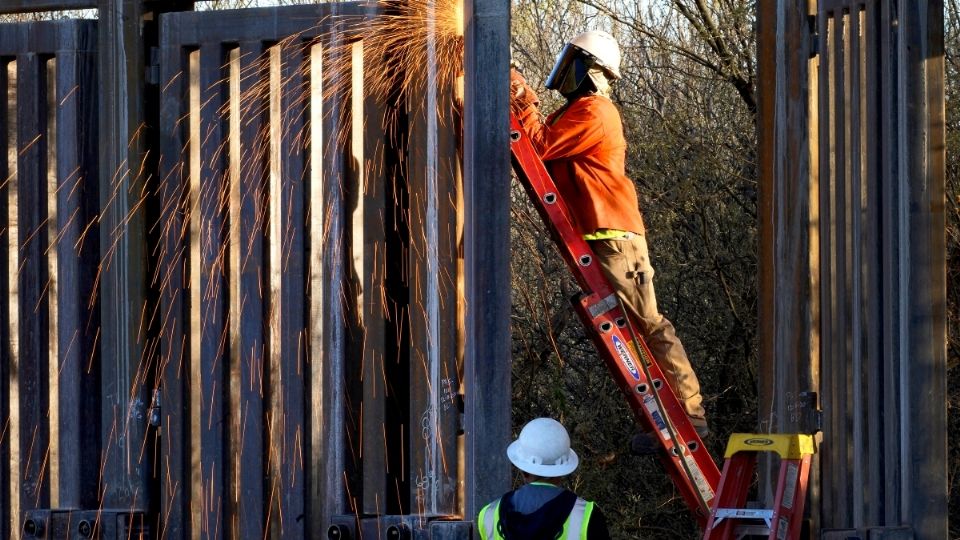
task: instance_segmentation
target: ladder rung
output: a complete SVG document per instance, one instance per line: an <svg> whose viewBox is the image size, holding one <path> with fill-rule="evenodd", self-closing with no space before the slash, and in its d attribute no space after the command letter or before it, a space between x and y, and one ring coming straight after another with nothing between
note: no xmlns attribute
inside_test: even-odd
<svg viewBox="0 0 960 540"><path fill-rule="evenodd" d="M726 508L718 508L713 512L714 518L713 527L717 527L722 522L727 519L748 519L763 520L768 530L772 525L772 521L774 514L773 509L748 509Z"/></svg>
<svg viewBox="0 0 960 540"><path fill-rule="evenodd" d="M759 519L768 520L773 518L774 511L771 509L747 509L725 508L718 508L715 514L717 518L736 519Z"/></svg>
<svg viewBox="0 0 960 540"><path fill-rule="evenodd" d="M754 525L744 525L736 527L735 532L735 538L739 540L750 537L761 537L765 538L769 537L770 532L770 528L763 525L756 524Z"/></svg>
<svg viewBox="0 0 960 540"><path fill-rule="evenodd" d="M597 317L620 306L616 295L612 294L592 305L588 306L589 313L593 318Z"/></svg>

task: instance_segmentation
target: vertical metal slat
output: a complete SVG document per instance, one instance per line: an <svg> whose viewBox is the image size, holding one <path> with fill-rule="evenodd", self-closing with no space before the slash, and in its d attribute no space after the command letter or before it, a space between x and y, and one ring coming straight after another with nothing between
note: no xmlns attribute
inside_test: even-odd
<svg viewBox="0 0 960 540"><path fill-rule="evenodd" d="M10 132L15 120L9 113L10 102L16 98L8 80L9 59L0 57L0 95L4 96L0 108L0 183L0 250L0 321L0 422L2 426L0 430L0 536L12 537L11 516L11 496L12 482L11 467L15 466L10 459L11 424L10 407L11 363L13 359L11 327L11 276L9 265L11 216L9 210L11 165L8 161L11 145L16 143L16 134Z"/></svg>
<svg viewBox="0 0 960 540"><path fill-rule="evenodd" d="M866 444L870 449L865 466L869 493L875 493L885 490L883 461L881 416L875 412L883 410L881 347L882 341L880 313L885 306L879 273L881 268L880 193L880 166L882 151L880 95L880 68L881 64L879 6L874 1L864 4L863 45L862 55L863 69L863 123L862 127L863 169L863 206L864 210L862 246L863 295L862 308L864 315L865 394L874 413L867 415ZM882 505L873 504L868 507L867 520L872 523L882 523Z"/></svg>
<svg viewBox="0 0 960 540"><path fill-rule="evenodd" d="M192 472L201 479L203 502L201 506L201 532L205 538L219 538L225 535L225 522L226 489L225 484L227 411L223 404L228 391L226 374L228 329L226 318L228 287L226 277L228 265L227 196L223 118L225 99L223 47L218 43L203 45L200 50L199 80L200 110L192 113L199 114L201 140L191 142L200 146L199 212L192 217L199 220L200 310L200 336L193 336L200 341L200 402L194 413L200 415L200 469Z"/></svg>
<svg viewBox="0 0 960 540"><path fill-rule="evenodd" d="M847 36L849 69L847 76L848 94L847 131L847 145L848 179L845 190L847 205L846 233L847 251L847 327L848 358L851 366L850 379L851 399L852 493L853 512L851 516L854 524L864 524L865 503L868 487L864 478L865 453L869 450L865 445L864 415L872 409L865 407L864 380L862 301L862 197L861 193L862 177L861 103L863 90L861 83L861 9L856 1L847 14L848 24Z"/></svg>
<svg viewBox="0 0 960 540"><path fill-rule="evenodd" d="M190 532L188 512L192 477L188 470L189 440L189 347L186 331L189 326L188 313L183 292L186 284L187 253L184 241L187 179L185 148L187 139L185 115L189 76L185 51L179 46L168 19L162 19L164 41L161 51L161 168L159 185L161 242L159 260L162 267L154 274L161 297L162 428L161 445L161 515L158 533L161 539L187 538Z"/></svg>
<svg viewBox="0 0 960 540"><path fill-rule="evenodd" d="M345 256L343 233L345 228L344 192L340 174L346 164L337 140L341 124L339 115L331 112L343 108L342 97L326 88L322 91L321 113L313 112L313 119L321 118L320 129L313 130L311 145L322 145L315 154L322 156L323 164L317 165L322 181L321 192L311 198L318 202L323 213L321 237L312 239L312 248L321 254L320 273L322 281L319 297L322 315L320 320L310 321L313 327L322 329L321 350L314 353L314 362L320 362L318 369L320 377L314 381L314 391L320 393L322 403L318 430L321 434L320 447L313 450L321 455L322 479L320 519L328 520L332 515L355 511L358 502L348 496L347 477L359 466L350 447L354 427L348 424L348 407L357 405L348 403L345 338L344 328L346 319L342 303ZM328 43L322 58L322 80L325 85L339 75L327 73L348 64L343 57L342 44L335 39ZM357 493L350 493L350 497L358 497Z"/></svg>
<svg viewBox="0 0 960 540"><path fill-rule="evenodd" d="M819 106L818 116L819 140L819 201L820 219L819 224L820 254L819 284L820 306L820 329L821 343L820 360L822 367L821 375L829 378L822 383L823 396L822 400L824 409L836 406L834 399L836 392L835 375L829 360L832 356L831 342L833 313L831 289L833 280L832 267L834 241L829 224L832 220L833 212L831 201L832 182L834 177L833 156L834 132L832 123L834 103L834 64L837 60L833 37L836 30L829 12L820 11L818 16L820 41ZM823 478L833 478L837 465L832 442L825 442L822 449L824 453L821 458ZM834 504L836 493L831 487L833 482L824 482L823 494L824 506ZM824 430L831 433L834 428L834 417L825 414Z"/></svg>
<svg viewBox="0 0 960 540"><path fill-rule="evenodd" d="M304 512L305 508L304 461L310 450L305 418L306 374L305 360L306 348L305 269L306 249L304 192L305 176L305 107L308 96L303 68L307 58L303 42L293 41L282 48L281 88L282 130L280 144L280 173L279 198L270 202L279 208L279 237L272 238L271 242L279 242L279 259L271 262L280 265L281 278L277 305L279 313L279 360L271 387L277 396L273 448L277 456L277 477L280 514L280 534L282 538L301 538L305 533Z"/></svg>
<svg viewBox="0 0 960 540"><path fill-rule="evenodd" d="M96 58L92 51L95 46L95 29L86 27L78 31L74 50L57 55L57 115L58 177L57 206L59 297L58 301L60 405L60 497L58 506L68 508L93 508L98 504L99 467L101 454L100 431L99 369L92 369L97 360L97 328L89 323L98 317L99 306L94 288L99 250L99 237L95 221L98 203L96 158L98 133L97 124L89 120L96 117L97 97L97 81Z"/></svg>
<svg viewBox="0 0 960 540"><path fill-rule="evenodd" d="M362 41L354 44L351 68L351 158L356 165L350 182L348 199L357 203L349 208L352 214L351 241L352 261L352 276L356 280L351 292L351 300L357 313L357 325L363 340L361 347L362 369L361 375L363 412L361 420L362 440L362 480L363 512L371 514L388 514L388 499L389 453L400 449L395 445L392 449L387 441L388 427L386 423L387 406L386 397L384 316L386 307L380 303L384 293L385 252L383 213L384 209L383 190L385 179L382 168L370 167L370 161L378 150L367 139L382 143L382 137L377 137L378 121L368 122L367 118L378 118L377 113L367 115L365 109L374 103L375 98L366 95L363 78L366 62Z"/></svg>
<svg viewBox="0 0 960 540"><path fill-rule="evenodd" d="M411 406L410 424L414 427L410 443L412 483L415 488L412 512L426 516L452 515L456 513L457 448L455 396L459 387L457 360L457 265L456 211L450 212L450 204L457 199L458 181L444 156L457 155L452 124L441 119L442 111L452 110L450 90L439 87L437 80L428 73L426 77L426 104L411 104L418 112L412 128L410 191L410 268L412 283L410 300L412 340L410 352Z"/></svg>
<svg viewBox="0 0 960 540"><path fill-rule="evenodd" d="M453 86L449 85L438 89L437 164L438 171L437 210L438 268L439 319L442 323L440 337L436 385L434 389L437 412L437 453L434 459L437 469L439 501L434 510L438 515L454 516L458 514L458 437L460 412L458 402L462 379L463 346L460 288L461 237L462 229L458 226L462 221L458 205L462 200L462 173L460 165L460 126L455 113L449 113L456 110Z"/></svg>
<svg viewBox="0 0 960 540"><path fill-rule="evenodd" d="M465 456L466 501L463 508L470 518L487 502L506 490L509 484L509 465L502 453L490 452L489 448L503 448L509 440L510 424L509 311L510 307L509 234L510 167L506 126L509 106L506 93L486 91L490 88L506 87L508 74L509 3L498 0L470 0L464 3L465 34L464 173L466 235L465 244L466 302L471 308L467 315L465 334L466 343L465 380L470 395L466 396L465 431L467 446Z"/></svg>
<svg viewBox="0 0 960 540"><path fill-rule="evenodd" d="M883 343L883 397L884 433L883 453L886 457L884 485L888 487L884 492L885 523L899 523L903 487L901 479L902 468L898 465L900 453L899 359L902 339L898 317L901 307L899 296L899 256L898 189L899 154L896 142L899 123L896 104L899 98L897 81L900 62L898 55L892 52L899 50L899 28L896 2L882 2L880 13L881 70L880 75L881 97L881 127L880 131L883 161L881 167L881 237L883 241L881 251L882 262L881 271L885 305L881 312Z"/></svg>
<svg viewBox="0 0 960 540"><path fill-rule="evenodd" d="M19 391L19 405L18 416L20 436L20 513L36 508L46 508L49 503L48 454L49 450L49 425L47 417L49 404L48 307L45 297L48 275L45 256L47 241L45 227L47 198L46 177L46 88L44 62L37 54L29 53L18 56L18 97L31 95L31 99L18 99L18 210L19 248L18 267L19 353L17 372Z"/></svg>
<svg viewBox="0 0 960 540"><path fill-rule="evenodd" d="M241 273L233 279L238 282L239 294L232 304L236 310L232 314L239 322L237 369L240 373L237 392L240 402L233 422L237 429L231 449L235 453L237 506L238 538L261 538L265 535L264 460L264 386L266 375L265 297L267 269L264 246L265 232L267 153L265 137L267 96L263 92L267 74L262 65L264 48L260 42L247 42L240 45L239 52L240 145L241 151L239 185L233 188L239 190L238 238L240 257L235 263Z"/></svg>
<svg viewBox="0 0 960 540"><path fill-rule="evenodd" d="M908 338L899 356L901 401L902 447L900 457L904 480L904 493L901 520L912 524L917 538L941 538L948 535L947 434L946 279L945 199L944 36L944 2L940 0L900 2L901 58L899 116L903 119L900 135L900 146L903 159L900 173L902 230L900 240L904 248L901 290L904 303L900 316L901 334Z"/></svg>
<svg viewBox="0 0 960 540"><path fill-rule="evenodd" d="M849 114L847 84L849 60L847 13L845 9L839 8L833 13L835 58L834 69L834 100L833 137L834 163L830 189L832 218L829 223L832 239L831 270L831 316L830 362L835 388L833 406L829 411L834 417L834 430L829 434L836 463L836 475L832 477L832 484L840 505L848 514L852 512L852 450L847 439L852 427L852 411L849 397L850 373L848 366L847 306L849 301L847 294L848 243L846 234L848 213L846 207L849 174L848 149L849 139L848 134Z"/></svg>

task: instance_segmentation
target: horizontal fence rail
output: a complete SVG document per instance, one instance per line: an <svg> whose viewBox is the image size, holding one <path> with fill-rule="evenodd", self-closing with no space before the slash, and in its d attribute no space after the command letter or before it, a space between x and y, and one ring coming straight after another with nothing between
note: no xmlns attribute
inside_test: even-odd
<svg viewBox="0 0 960 540"><path fill-rule="evenodd" d="M78 9L92 9L98 7L98 0L0 0L0 14L31 13L46 11L56 11Z"/></svg>

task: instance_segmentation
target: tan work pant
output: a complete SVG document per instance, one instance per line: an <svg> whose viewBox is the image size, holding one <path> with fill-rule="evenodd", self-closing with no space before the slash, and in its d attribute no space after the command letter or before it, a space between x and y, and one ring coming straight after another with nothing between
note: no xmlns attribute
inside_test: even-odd
<svg viewBox="0 0 960 540"><path fill-rule="evenodd" d="M698 379L671 322L659 312L653 284L654 270L649 260L647 243L644 235L634 234L628 239L598 240L589 242L604 272L639 328L635 328L645 341L667 380L683 404L688 415L695 419L703 419L705 415Z"/></svg>

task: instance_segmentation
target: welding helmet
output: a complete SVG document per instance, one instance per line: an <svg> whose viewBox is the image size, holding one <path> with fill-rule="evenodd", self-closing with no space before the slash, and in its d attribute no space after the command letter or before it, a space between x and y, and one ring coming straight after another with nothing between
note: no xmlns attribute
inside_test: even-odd
<svg viewBox="0 0 960 540"><path fill-rule="evenodd" d="M567 475L573 472L578 466L578 456L570 447L570 440L567 432L563 425L551 418L537 418L527 423L522 429L518 438L507 447L507 455L512 464L526 473L542 477L558 477Z"/></svg>
<svg viewBox="0 0 960 540"><path fill-rule="evenodd" d="M575 94L588 78L599 88L606 87L609 80L615 80L621 77L619 69L621 54L616 40L605 31L588 31L578 35L568 42L561 51L552 70L545 83L546 88L556 90L565 95Z"/></svg>

